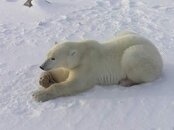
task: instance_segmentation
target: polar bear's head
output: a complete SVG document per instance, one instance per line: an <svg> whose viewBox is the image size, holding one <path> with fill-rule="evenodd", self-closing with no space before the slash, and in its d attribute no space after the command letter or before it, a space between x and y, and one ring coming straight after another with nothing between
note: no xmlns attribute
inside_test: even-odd
<svg viewBox="0 0 174 130"><path fill-rule="evenodd" d="M70 69L72 69L78 66L80 63L81 56L79 48L77 48L77 43L67 42L66 43L58 44L57 43L54 47L53 46L50 50L47 55L47 59L45 61L40 67L41 69L46 71L52 69L62 67Z"/></svg>

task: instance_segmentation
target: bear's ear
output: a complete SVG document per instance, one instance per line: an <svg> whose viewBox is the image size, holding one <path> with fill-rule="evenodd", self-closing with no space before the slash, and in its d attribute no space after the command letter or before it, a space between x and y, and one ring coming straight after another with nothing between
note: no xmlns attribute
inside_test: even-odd
<svg viewBox="0 0 174 130"><path fill-rule="evenodd" d="M77 50L71 50L69 54L71 56L73 56L77 54Z"/></svg>

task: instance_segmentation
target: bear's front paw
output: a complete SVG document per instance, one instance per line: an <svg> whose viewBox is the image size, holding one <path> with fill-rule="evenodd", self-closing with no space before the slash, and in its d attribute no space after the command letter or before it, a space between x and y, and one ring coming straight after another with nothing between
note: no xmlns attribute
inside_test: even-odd
<svg viewBox="0 0 174 130"><path fill-rule="evenodd" d="M41 74L39 81L39 83L42 87L47 88L54 83L55 83L51 75L51 73L47 72L45 72Z"/></svg>
<svg viewBox="0 0 174 130"><path fill-rule="evenodd" d="M35 92L32 94L32 95L34 99L35 100L39 102L44 102L54 98L53 94L50 93L45 90L40 90Z"/></svg>

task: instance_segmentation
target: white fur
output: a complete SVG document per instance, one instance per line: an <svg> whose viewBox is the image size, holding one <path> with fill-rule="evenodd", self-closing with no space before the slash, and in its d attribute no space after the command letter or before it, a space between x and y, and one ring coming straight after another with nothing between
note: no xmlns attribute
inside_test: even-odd
<svg viewBox="0 0 174 130"><path fill-rule="evenodd" d="M39 101L44 101L61 96L72 95L84 91L93 87L98 84L101 85L107 85L118 84L121 80L125 79L129 79L135 83L141 83L153 81L159 77L162 71L163 64L162 63L162 59L156 47L148 40L134 33L130 32L119 33L119 35L111 41L100 44L96 41L71 42L67 42L62 44L57 44L49 51L47 61L41 66L46 70L54 69L59 67L63 67L69 69L69 75L67 79L63 83L59 83L51 85L48 89L42 90L34 94L35 99ZM55 57L55 60L50 60Z"/></svg>

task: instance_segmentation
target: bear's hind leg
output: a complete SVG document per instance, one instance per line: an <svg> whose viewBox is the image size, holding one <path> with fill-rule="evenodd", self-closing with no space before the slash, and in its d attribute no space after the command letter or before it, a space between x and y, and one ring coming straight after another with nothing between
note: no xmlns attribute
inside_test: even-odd
<svg viewBox="0 0 174 130"><path fill-rule="evenodd" d="M126 87L130 87L134 85L137 85L139 83L136 83L133 81L127 78L125 79L123 79L119 81L119 85Z"/></svg>
<svg viewBox="0 0 174 130"><path fill-rule="evenodd" d="M126 50L125 51L122 58L122 67L127 76L127 78L135 82L136 83L141 83L150 82L156 79L157 79L161 72L162 68L162 61L160 55L157 51L154 46L148 45L136 45L131 47Z"/></svg>

